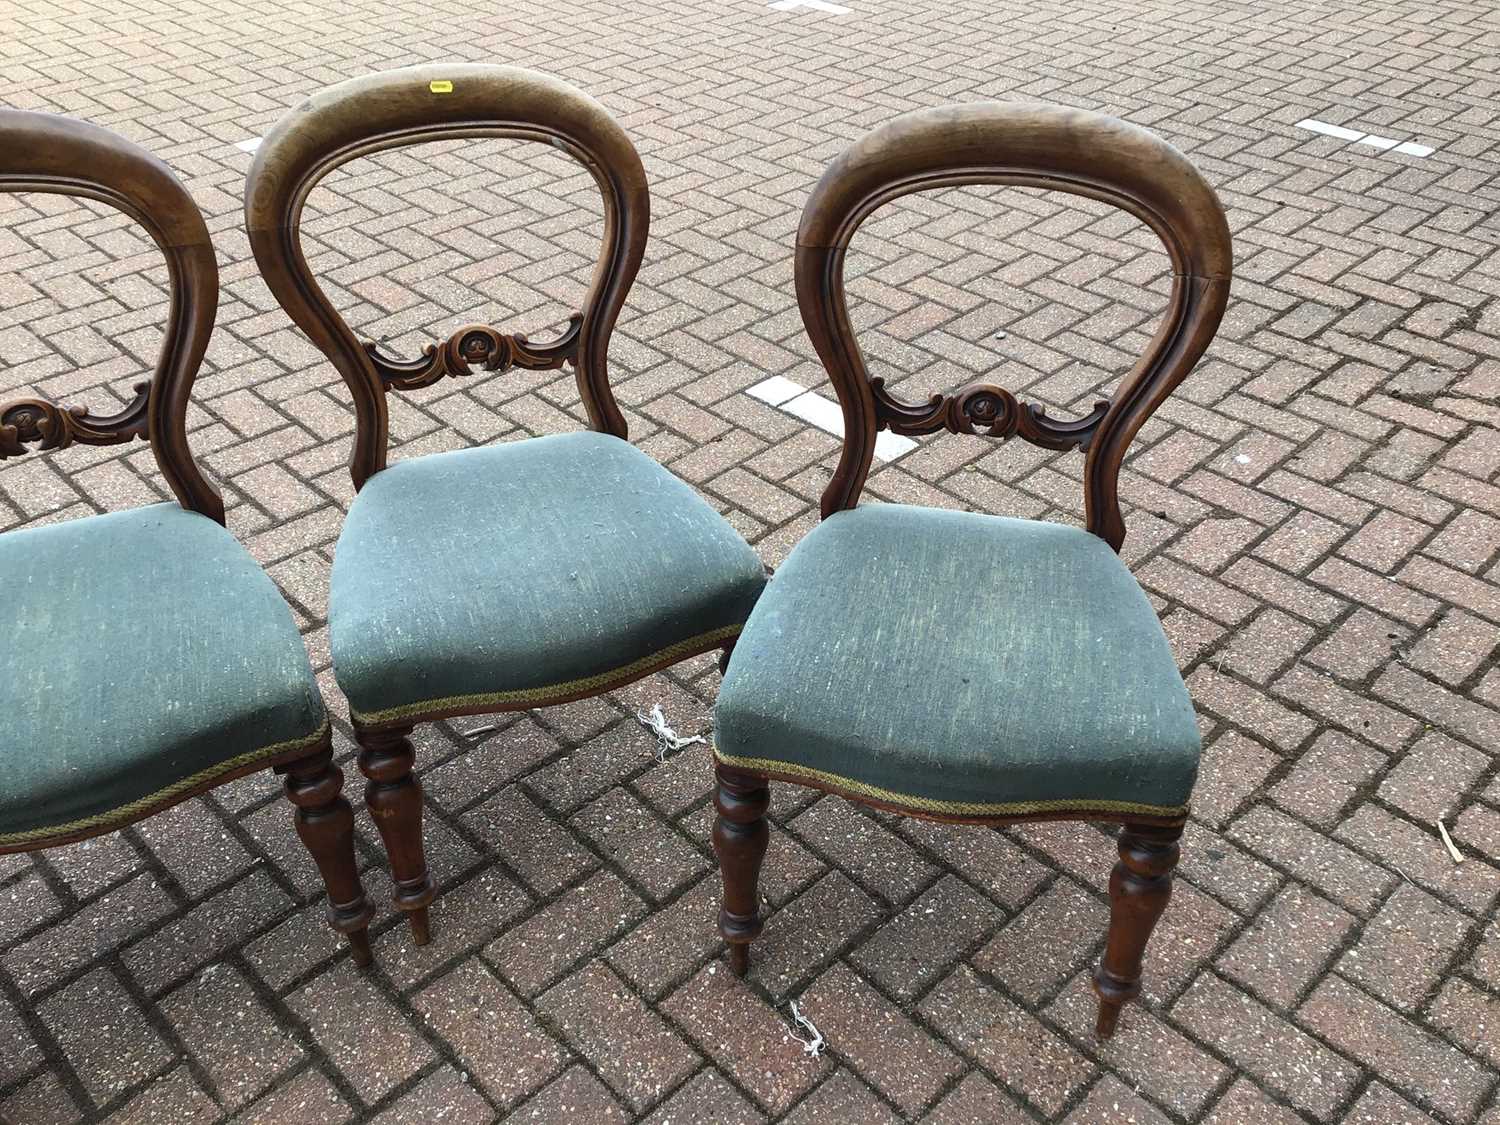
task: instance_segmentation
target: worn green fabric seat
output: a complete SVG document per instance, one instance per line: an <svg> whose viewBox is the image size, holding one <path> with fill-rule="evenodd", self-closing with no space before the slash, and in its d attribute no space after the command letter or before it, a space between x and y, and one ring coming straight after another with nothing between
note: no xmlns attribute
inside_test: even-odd
<svg viewBox="0 0 1500 1125"><path fill-rule="evenodd" d="M590 695L737 635L765 582L759 558L730 525L689 487L625 440L588 431L433 455L391 465L368 480L352 506L336 550L330 597L330 640L337 680L357 720L374 723L463 711L537 705Z"/></svg>
<svg viewBox="0 0 1500 1125"><path fill-rule="evenodd" d="M171 502L0 535L0 593L12 639L0 652L0 749L6 780L0 791L0 843L15 843L131 821L143 808L199 786L216 776L317 742L327 721L305 649L290 613L274 584L223 525Z"/></svg>
<svg viewBox="0 0 1500 1125"><path fill-rule="evenodd" d="M799 543L762 595L737 644L716 708L716 754L724 763L813 783L911 811L976 816L1094 810L1169 815L1182 813L1196 775L1200 746L1194 712L1153 607L1125 566L1102 539L1065 525L905 506L871 505L832 514Z"/></svg>

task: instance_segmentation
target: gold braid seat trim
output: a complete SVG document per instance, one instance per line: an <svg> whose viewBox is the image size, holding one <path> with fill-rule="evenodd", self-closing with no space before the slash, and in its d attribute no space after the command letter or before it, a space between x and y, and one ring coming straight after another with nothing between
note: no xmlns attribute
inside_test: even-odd
<svg viewBox="0 0 1500 1125"><path fill-rule="evenodd" d="M592 676L537 688L459 695L417 702L372 712L350 711L355 722L365 727L388 724L398 720L436 718L454 714L517 709L568 702L626 684L692 656L708 651L739 635L743 625L735 624L710 631L674 644L623 666Z"/></svg>
<svg viewBox="0 0 1500 1125"><path fill-rule="evenodd" d="M717 762L729 767L797 782L919 813L953 817L1016 817L1095 812L1107 816L1137 815L1163 819L1181 820L1187 816L1188 805L1168 806L1136 802L1090 798L995 802L952 801L902 793L808 766L765 758L741 757L725 754L714 745L713 753Z"/></svg>
<svg viewBox="0 0 1500 1125"><path fill-rule="evenodd" d="M112 809L63 824L40 827L12 833L0 834L0 848L13 848L17 845L33 844L54 837L75 837L80 833L96 834L136 822L153 810L167 807L196 790L211 787L210 783L217 777L246 772L245 768L314 747L329 738L332 729L326 718L316 732L303 738L285 741L244 753L193 774L147 795Z"/></svg>

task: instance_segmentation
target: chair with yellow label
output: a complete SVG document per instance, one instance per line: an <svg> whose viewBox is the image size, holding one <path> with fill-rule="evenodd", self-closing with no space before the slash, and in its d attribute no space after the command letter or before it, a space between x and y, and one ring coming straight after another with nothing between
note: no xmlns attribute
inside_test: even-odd
<svg viewBox="0 0 1500 1125"><path fill-rule="evenodd" d="M533 708L598 695L698 654L731 646L764 583L763 565L738 533L687 485L627 441L627 425L609 384L608 344L646 245L649 204L644 168L630 140L601 104L560 80L518 67L457 64L410 67L360 78L325 89L290 111L261 144L246 185L245 218L255 258L276 299L343 377L354 400L358 425L350 468L357 493L336 548L328 613L335 677L350 704L370 808L388 851L396 892L418 944L428 938L427 908L435 894L421 840L421 790L413 774L413 725L443 717ZM516 138L549 144L577 159L593 176L604 204L604 239L583 305L561 336L543 343L481 325L463 327L416 359L398 359L358 337L320 287L302 253L300 220L307 193L333 169L357 157L423 142L478 137ZM471 370L554 369L573 365L588 429L387 463L387 394L419 389Z"/></svg>

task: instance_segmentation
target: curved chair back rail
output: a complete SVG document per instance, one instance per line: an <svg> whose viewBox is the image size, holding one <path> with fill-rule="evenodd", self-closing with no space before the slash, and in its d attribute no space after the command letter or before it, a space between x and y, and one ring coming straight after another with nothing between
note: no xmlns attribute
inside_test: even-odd
<svg viewBox="0 0 1500 1125"><path fill-rule="evenodd" d="M837 391L844 415L845 435L840 463L822 498L822 516L855 506L869 471L878 429L917 435L942 430L1021 438L1050 449L1085 448L1084 488L1087 528L1118 550L1125 535L1118 500L1118 473L1125 452L1138 429L1194 366L1214 335L1226 305L1231 275L1231 239L1216 193L1179 151L1145 130L1099 113L1054 106L1017 103L978 103L921 110L898 117L851 146L827 169L804 208L797 239L796 286L804 323ZM849 321L843 275L846 251L856 229L880 205L915 191L974 184L994 184L1058 190L1107 202L1137 217L1159 235L1171 260L1173 279L1168 307L1149 347L1110 398L1082 419L1059 421L994 384L976 383L922 405L901 402L870 377Z"/></svg>
<svg viewBox="0 0 1500 1125"><path fill-rule="evenodd" d="M45 113L0 109L0 191L49 193L98 200L123 211L147 231L166 257L171 294L162 346L152 379L135 386L136 397L121 413L94 418L84 406L62 407L40 398L0 403L0 460L27 452L27 446L55 450L72 444L109 445L146 437L164 477L182 506L224 523L223 499L193 459L186 436L186 412L192 387L214 325L218 294L217 267L207 228L191 196L164 162L112 131L80 121Z"/></svg>
<svg viewBox="0 0 1500 1125"><path fill-rule="evenodd" d="M283 308L339 370L356 400L357 434L351 470L356 489L385 465L387 438L386 390L425 385L479 363L491 371L508 367L555 368L571 359L591 428L626 438L626 423L609 386L606 354L609 338L644 253L649 217L648 183L638 154L621 128L598 102L561 80L519 67L472 64L431 64L393 70L340 83L317 93L287 114L261 144L246 184L245 219L252 247L263 276ZM372 344L362 344L318 285L300 248L300 217L309 192L331 170L358 157L401 146L466 137L520 138L552 144L580 161L596 179L604 204L604 241L581 312L560 339L541 345L482 326L461 327L445 345L429 348L424 359L411 361L386 358Z"/></svg>

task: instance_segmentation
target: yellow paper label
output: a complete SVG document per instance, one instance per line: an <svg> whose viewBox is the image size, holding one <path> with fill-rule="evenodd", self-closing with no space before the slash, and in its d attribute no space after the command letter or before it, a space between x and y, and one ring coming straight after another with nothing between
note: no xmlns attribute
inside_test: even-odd
<svg viewBox="0 0 1500 1125"><path fill-rule="evenodd" d="M451 80L432 80L429 84L430 93L439 94L446 94L453 92L453 84Z"/></svg>

